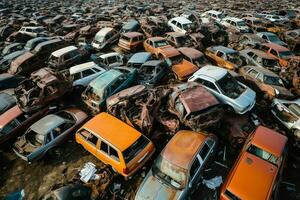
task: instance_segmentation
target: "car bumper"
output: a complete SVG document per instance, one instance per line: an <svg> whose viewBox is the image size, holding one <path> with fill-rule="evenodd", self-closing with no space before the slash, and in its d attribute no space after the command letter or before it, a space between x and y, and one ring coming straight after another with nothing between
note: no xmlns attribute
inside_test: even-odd
<svg viewBox="0 0 300 200"><path fill-rule="evenodd" d="M242 115L251 110L253 110L251 109L255 106L255 102L257 101L253 101L252 104L249 105L249 106L242 110L236 110L236 113L240 114L241 115Z"/></svg>
<svg viewBox="0 0 300 200"><path fill-rule="evenodd" d="M13 149L13 150L17 156L26 161L26 162L30 162L29 161L28 157L25 156L20 153L14 148Z"/></svg>

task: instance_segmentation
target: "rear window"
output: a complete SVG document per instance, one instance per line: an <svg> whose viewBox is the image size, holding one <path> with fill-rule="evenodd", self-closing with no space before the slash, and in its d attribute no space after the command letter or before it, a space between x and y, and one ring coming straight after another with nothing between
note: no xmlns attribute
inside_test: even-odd
<svg viewBox="0 0 300 200"><path fill-rule="evenodd" d="M247 149L247 153L248 152L268 162L274 165L278 165L277 164L278 157L277 157L274 155L254 145L252 145Z"/></svg>
<svg viewBox="0 0 300 200"><path fill-rule="evenodd" d="M122 35L121 38L123 40L130 41L132 39L124 35Z"/></svg>
<svg viewBox="0 0 300 200"><path fill-rule="evenodd" d="M240 200L240 198L239 198L229 191L227 190L226 189L225 194L230 200Z"/></svg>
<svg viewBox="0 0 300 200"><path fill-rule="evenodd" d="M123 152L124 159L126 163L130 162L136 155L148 145L149 141L145 136L141 135L139 139Z"/></svg>

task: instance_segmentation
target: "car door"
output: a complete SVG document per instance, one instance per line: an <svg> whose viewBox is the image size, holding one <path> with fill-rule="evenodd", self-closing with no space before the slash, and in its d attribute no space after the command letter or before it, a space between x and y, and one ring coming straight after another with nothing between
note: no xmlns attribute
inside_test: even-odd
<svg viewBox="0 0 300 200"><path fill-rule="evenodd" d="M200 174L201 166L200 157L198 153L196 157L195 157L193 162L190 168L189 173L189 180L187 189L185 193L185 198L187 198L189 194L191 194L197 188L197 184L199 184Z"/></svg>
<svg viewBox="0 0 300 200"><path fill-rule="evenodd" d="M98 149L97 150L97 157L101 157L101 161L102 161L107 164L111 165L114 169L119 171L120 162L120 158L118 153L116 149L111 145L107 142L103 140L100 140L100 144Z"/></svg>
<svg viewBox="0 0 300 200"><path fill-rule="evenodd" d="M95 75L95 71L94 71L91 69L87 69L83 71L82 72L82 79L80 81L82 86L86 86L93 80L95 76L93 75Z"/></svg>
<svg viewBox="0 0 300 200"><path fill-rule="evenodd" d="M99 148L100 140L97 136L85 129L81 129L78 133L80 135L81 139L80 144L88 151L95 156L100 159L102 159L97 156L97 148Z"/></svg>

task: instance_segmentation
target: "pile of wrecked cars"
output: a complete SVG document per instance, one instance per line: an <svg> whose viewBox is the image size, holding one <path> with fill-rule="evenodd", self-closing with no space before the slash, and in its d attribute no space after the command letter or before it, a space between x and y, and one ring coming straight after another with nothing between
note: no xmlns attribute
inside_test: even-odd
<svg viewBox="0 0 300 200"><path fill-rule="evenodd" d="M288 155L293 158L293 166L300 167L300 13L298 1L298 9L279 10L260 2L250 10L247 2L209 3L203 1L201 5L191 2L124 2L117 4L113 1L44 1L50 4L35 5L37 1L32 0L21 3L0 2L0 149L6 149L1 153L15 156L12 162L20 162L29 167L38 167L52 159L58 159L59 148L73 154L72 159L82 159L77 151L83 152L103 164L102 175L96 174L98 165L85 160L87 168L76 173L76 178L63 183L29 199L126 199L145 200L198 199L199 195L205 199L240 200L282 199L280 192ZM222 173L214 172L215 179L205 178L214 165L224 169ZM112 178L101 187L92 185L104 177L103 173ZM215 194L202 193L205 187L213 190ZM64 161L65 166L74 161Z"/></svg>

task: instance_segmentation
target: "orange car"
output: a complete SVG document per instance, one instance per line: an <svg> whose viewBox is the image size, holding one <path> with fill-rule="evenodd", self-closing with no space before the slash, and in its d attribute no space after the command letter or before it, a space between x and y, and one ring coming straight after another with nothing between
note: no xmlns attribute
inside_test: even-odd
<svg viewBox="0 0 300 200"><path fill-rule="evenodd" d="M159 37L151 37L153 38L149 38L144 42L144 46L145 50L153 54L159 59L169 59L171 63L169 64L172 65L172 70L175 74L176 78L180 80L185 80L195 72L198 70L198 67L192 63L184 59L182 54L175 48L170 45L169 44L165 38Z"/></svg>
<svg viewBox="0 0 300 200"><path fill-rule="evenodd" d="M278 61L282 68L283 67L287 67L288 65L289 59L294 58L298 58L300 61L300 57L298 56L294 56L294 54L287 48L283 46L273 43L265 43L261 45L261 49L269 55L269 56L274 58L278 60Z"/></svg>
<svg viewBox="0 0 300 200"><path fill-rule="evenodd" d="M123 33L120 38L118 44L119 47L127 51L135 51L141 47L143 46L144 36L142 33L136 32L126 32L128 33Z"/></svg>
<svg viewBox="0 0 300 200"><path fill-rule="evenodd" d="M140 168L145 164L147 160L151 157L155 150L153 143L149 139L133 128L120 120L109 114L104 112L95 116L79 129L76 134L76 142L80 144L88 151L98 158L100 160L109 165L117 172L127 178L131 176Z"/></svg>
<svg viewBox="0 0 300 200"><path fill-rule="evenodd" d="M287 137L260 125L253 134L249 136L239 156L222 187L220 198L222 200L242 199L243 200L259 200L276 199L280 179L285 161L286 151Z"/></svg>

